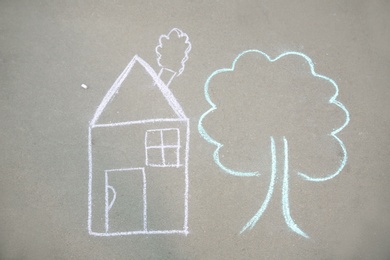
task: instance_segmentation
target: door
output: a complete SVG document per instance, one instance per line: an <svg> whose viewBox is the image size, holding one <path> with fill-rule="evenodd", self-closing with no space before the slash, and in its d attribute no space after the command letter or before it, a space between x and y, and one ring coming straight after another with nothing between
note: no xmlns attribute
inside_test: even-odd
<svg viewBox="0 0 390 260"><path fill-rule="evenodd" d="M125 168L121 169L113 169L105 171L105 227L106 233L128 233L142 231L146 231L147 227L146 210L146 180L144 168Z"/></svg>

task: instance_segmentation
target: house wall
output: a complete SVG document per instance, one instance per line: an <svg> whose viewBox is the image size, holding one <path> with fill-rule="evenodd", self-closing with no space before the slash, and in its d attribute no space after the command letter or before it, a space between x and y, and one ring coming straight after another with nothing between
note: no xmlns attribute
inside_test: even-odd
<svg viewBox="0 0 390 260"><path fill-rule="evenodd" d="M96 127L92 129L91 141L92 155L92 201L91 228L93 232L106 233L105 207L106 203L106 182L105 171L115 169L143 168L146 176L142 176L142 171L108 172L109 185L116 185L115 190L120 191L110 211L110 227L107 232L123 232L147 230L183 230L185 223L185 196L186 183L185 172L186 166L185 153L187 129L187 120L173 122L158 122L109 127ZM145 146L145 134L147 130L173 128L179 129L180 145L179 159L180 167L152 167L145 164L146 159ZM146 185L146 200L147 210L144 209L144 178L145 177ZM128 203L124 200L120 196L128 196ZM108 201L110 202L113 196L110 191ZM115 202L122 203L116 206Z"/></svg>

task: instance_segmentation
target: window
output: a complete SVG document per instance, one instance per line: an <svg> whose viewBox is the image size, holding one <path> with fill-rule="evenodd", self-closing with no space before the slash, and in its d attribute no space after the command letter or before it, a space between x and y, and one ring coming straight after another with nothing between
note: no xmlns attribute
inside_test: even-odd
<svg viewBox="0 0 390 260"><path fill-rule="evenodd" d="M163 167L180 167L180 158L179 154L180 144L180 138L179 129L175 128L170 128L168 129L158 129L150 130L146 131L145 138L146 162L146 166Z"/></svg>

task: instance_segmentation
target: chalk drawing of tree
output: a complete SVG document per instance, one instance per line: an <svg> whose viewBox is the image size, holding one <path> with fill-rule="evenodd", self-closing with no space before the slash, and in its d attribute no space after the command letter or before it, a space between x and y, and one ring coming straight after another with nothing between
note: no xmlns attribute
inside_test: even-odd
<svg viewBox="0 0 390 260"><path fill-rule="evenodd" d="M313 61L301 52L286 52L274 58L259 50L247 50L237 56L230 67L214 71L208 78L204 86L205 98L211 107L199 119L198 130L202 137L216 147L213 156L215 163L224 171L229 174L242 177L256 177L264 174L271 174L267 193L258 210L250 220L243 226L241 233L254 227L266 209L274 192L275 184L280 181L282 196L282 210L284 219L289 228L303 237L310 238L294 221L291 215L289 196L290 189L289 184L291 174L296 174L305 181L320 182L329 180L337 176L343 169L347 161L347 151L342 141L337 135L349 122L349 113L345 106L337 100L339 90L335 81L328 77L319 74L315 71ZM259 154L266 154L271 161L265 170L259 163ZM244 166L240 165L240 158L245 158L252 163ZM282 178L277 178L279 171Z"/></svg>

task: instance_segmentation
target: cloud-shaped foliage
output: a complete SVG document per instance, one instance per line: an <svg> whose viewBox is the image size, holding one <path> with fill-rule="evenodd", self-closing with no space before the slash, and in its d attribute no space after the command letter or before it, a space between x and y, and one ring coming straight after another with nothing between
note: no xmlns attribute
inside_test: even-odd
<svg viewBox="0 0 390 260"><path fill-rule="evenodd" d="M167 68L176 72L178 76L184 71L185 66L185 62L189 59L188 55L191 49L191 44L188 35L179 29L174 28L166 35L161 35L159 39L159 43L155 49L157 56L157 62L160 67Z"/></svg>
<svg viewBox="0 0 390 260"><path fill-rule="evenodd" d="M315 71L313 61L303 53L295 52L286 52L274 58L259 50L249 50L238 55L230 67L217 70L212 73L207 80L204 87L205 97L211 108L202 115L199 121L198 130L205 140L217 147L214 153L214 160L222 169L231 174L239 176L254 176L259 174L259 164L241 166L239 170L232 167L229 162L247 157L256 162L260 152L264 151L262 145L268 142L270 135L276 139L284 137L289 141L290 153L290 163L298 174L306 180L315 181L324 181L332 178L339 174L347 161L347 152L343 143L337 135L349 122L349 114L346 108L337 99L339 89L334 80L319 74ZM227 158L224 162L222 157Z"/></svg>
<svg viewBox="0 0 390 260"><path fill-rule="evenodd" d="M286 52L274 58L259 50L247 50L237 56L230 67L214 71L208 78L204 86L205 98L211 107L201 116L198 125L198 131L204 139L216 147L213 156L215 162L223 171L236 176L257 176L268 171L270 180L267 193L257 212L242 228L241 232L253 228L266 209L273 194L276 181L281 179L282 205L283 216L288 227L296 233L309 239L309 236L297 226L291 215L289 197L289 186L291 172L296 173L305 180L318 182L332 179L341 172L347 162L347 151L342 141L337 135L349 122L349 111L337 99L339 91L337 84L330 78L319 74L315 71L313 61L303 53L295 52ZM277 178L279 164L282 165L282 178ZM268 167L264 159L270 153Z"/></svg>

